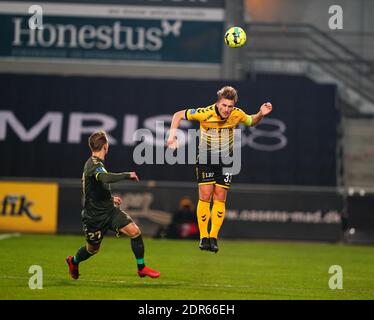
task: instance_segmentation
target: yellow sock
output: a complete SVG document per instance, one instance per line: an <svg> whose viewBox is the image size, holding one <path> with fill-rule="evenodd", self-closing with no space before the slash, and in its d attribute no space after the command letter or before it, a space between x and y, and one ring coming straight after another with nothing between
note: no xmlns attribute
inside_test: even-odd
<svg viewBox="0 0 374 320"><path fill-rule="evenodd" d="M212 238L218 238L218 233L222 225L224 219L225 211L225 202L216 200L214 200L213 205L212 212L212 216L210 236Z"/></svg>
<svg viewBox="0 0 374 320"><path fill-rule="evenodd" d="M198 202L197 209L197 213L198 223L200 234L200 239L209 237L208 230L208 224L210 217L210 202L199 200Z"/></svg>

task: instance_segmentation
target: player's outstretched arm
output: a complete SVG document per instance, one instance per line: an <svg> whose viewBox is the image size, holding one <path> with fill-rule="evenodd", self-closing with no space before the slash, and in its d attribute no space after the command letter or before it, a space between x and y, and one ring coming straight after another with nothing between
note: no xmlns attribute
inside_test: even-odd
<svg viewBox="0 0 374 320"><path fill-rule="evenodd" d="M272 104L269 102L265 102L267 103L262 104L258 113L257 114L251 115L252 119L251 126L255 126L256 125L267 115L272 111Z"/></svg>
<svg viewBox="0 0 374 320"><path fill-rule="evenodd" d="M173 114L173 116L171 125L169 135L167 142L167 146L170 148L174 149L177 148L176 133L182 119L185 119L185 114L186 110L182 110L177 112Z"/></svg>
<svg viewBox="0 0 374 320"><path fill-rule="evenodd" d="M134 180L139 181L139 179L136 174L135 172L129 172L115 173L105 172L101 172L96 174L96 179L104 183L113 183L118 182L124 180Z"/></svg>

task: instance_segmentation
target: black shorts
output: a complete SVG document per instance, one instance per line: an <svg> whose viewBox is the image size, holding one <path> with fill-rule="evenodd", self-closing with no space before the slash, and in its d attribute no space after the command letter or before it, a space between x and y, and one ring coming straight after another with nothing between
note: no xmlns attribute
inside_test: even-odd
<svg viewBox="0 0 374 320"><path fill-rule="evenodd" d="M200 185L209 184L213 184L227 189L230 188L232 180L232 174L224 170L224 166L220 164L196 164L196 173L199 186Z"/></svg>
<svg viewBox="0 0 374 320"><path fill-rule="evenodd" d="M109 230L116 232L117 236L119 236L119 230L125 226L133 222L132 218L126 213L119 208L116 207L114 213L107 216L109 217L103 221L98 222L93 219L83 219L83 231L84 231L87 243L94 245L100 244L104 236L107 232Z"/></svg>

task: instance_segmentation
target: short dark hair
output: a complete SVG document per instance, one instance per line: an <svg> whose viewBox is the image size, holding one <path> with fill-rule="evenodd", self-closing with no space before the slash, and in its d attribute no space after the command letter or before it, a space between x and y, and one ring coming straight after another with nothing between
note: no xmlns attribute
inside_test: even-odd
<svg viewBox="0 0 374 320"><path fill-rule="evenodd" d="M101 150L104 145L108 143L108 139L106 133L103 131L98 131L93 133L92 133L89 138L88 141L89 146L92 152L96 152Z"/></svg>
<svg viewBox="0 0 374 320"><path fill-rule="evenodd" d="M222 88L217 92L217 101L219 101L223 98L230 100L232 100L236 103L238 100L238 94L236 89L230 86L226 86Z"/></svg>

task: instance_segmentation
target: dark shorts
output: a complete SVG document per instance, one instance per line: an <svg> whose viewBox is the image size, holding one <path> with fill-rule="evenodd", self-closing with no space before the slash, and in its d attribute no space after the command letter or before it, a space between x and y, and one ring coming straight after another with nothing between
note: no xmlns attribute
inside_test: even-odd
<svg viewBox="0 0 374 320"><path fill-rule="evenodd" d="M84 231L87 243L94 245L100 244L104 236L107 232L109 230L116 232L117 236L119 236L119 230L125 226L133 222L132 218L126 213L119 208L116 208L113 214L109 215L108 218L103 221L98 222L93 219L83 219L83 231Z"/></svg>
<svg viewBox="0 0 374 320"><path fill-rule="evenodd" d="M196 172L198 183L199 185L212 184L228 189L231 185L232 179L232 174L224 171L224 166L219 164L196 164Z"/></svg>

